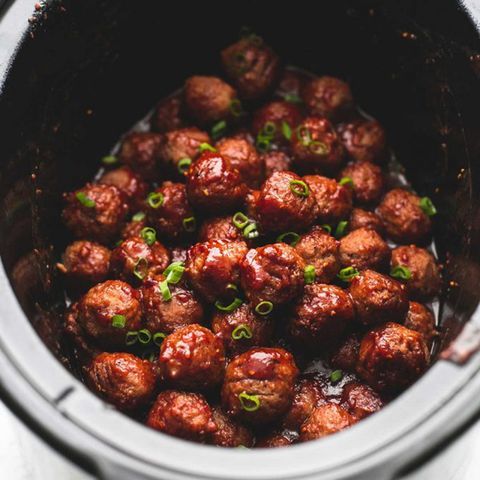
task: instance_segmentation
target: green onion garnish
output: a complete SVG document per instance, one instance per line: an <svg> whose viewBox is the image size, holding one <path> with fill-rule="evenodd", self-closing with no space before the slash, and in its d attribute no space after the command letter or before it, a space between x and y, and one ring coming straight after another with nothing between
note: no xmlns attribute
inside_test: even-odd
<svg viewBox="0 0 480 480"><path fill-rule="evenodd" d="M243 233L244 238L251 239L257 238L259 235L258 228L257 230L257 225L255 222L251 222L244 228Z"/></svg>
<svg viewBox="0 0 480 480"><path fill-rule="evenodd" d="M330 376L330 380L332 383L336 383L340 381L343 377L343 372L340 370L336 370L332 372Z"/></svg>
<svg viewBox="0 0 480 480"><path fill-rule="evenodd" d="M348 224L348 221L344 220L342 221L340 221L337 226L334 234L335 238L339 239L345 235Z"/></svg>
<svg viewBox="0 0 480 480"><path fill-rule="evenodd" d="M276 241L286 243L293 247L296 246L300 239L300 235L295 232L285 232L277 237Z"/></svg>
<svg viewBox="0 0 480 480"><path fill-rule="evenodd" d="M194 216L189 217L185 218L182 220L182 224L185 231L190 232L194 232L196 229L196 220Z"/></svg>
<svg viewBox="0 0 480 480"><path fill-rule="evenodd" d="M138 341L143 344L147 344L151 342L152 336L151 332L147 329L142 329L138 331Z"/></svg>
<svg viewBox="0 0 480 480"><path fill-rule="evenodd" d="M181 159L180 159L177 164L177 169L181 175L182 174L185 175L189 168L192 163L192 161L190 158L186 157Z"/></svg>
<svg viewBox="0 0 480 480"><path fill-rule="evenodd" d="M436 208L433 203L429 197L421 197L419 205L420 207L426 215L430 216L434 216L437 212Z"/></svg>
<svg viewBox="0 0 480 480"><path fill-rule="evenodd" d="M306 284L310 284L314 282L316 273L315 271L315 267L312 265L307 265L304 270L304 279Z"/></svg>
<svg viewBox="0 0 480 480"><path fill-rule="evenodd" d="M145 219L145 215L146 216L144 212L138 212L132 216L132 221L139 222Z"/></svg>
<svg viewBox="0 0 480 480"><path fill-rule="evenodd" d="M308 146L311 152L315 154L321 155L325 155L329 153L330 149L327 144L324 143L319 141L311 141Z"/></svg>
<svg viewBox="0 0 480 480"><path fill-rule="evenodd" d="M150 246L154 244L156 240L156 230L151 227L145 227L140 231L140 235L143 240L144 240L146 244Z"/></svg>
<svg viewBox="0 0 480 480"><path fill-rule="evenodd" d="M343 185L348 185L352 187L353 187L353 180L349 177L342 177L339 182L339 185L345 186Z"/></svg>
<svg viewBox="0 0 480 480"><path fill-rule="evenodd" d="M258 410L260 406L260 400L258 396L259 395L250 395L246 393L248 392L242 391L244 392L240 393L238 397L240 401L241 405L244 410L248 412L252 412Z"/></svg>
<svg viewBox="0 0 480 480"><path fill-rule="evenodd" d="M211 136L214 141L218 140L220 138L225 135L227 127L227 123L225 120L221 120L214 125L211 130Z"/></svg>
<svg viewBox="0 0 480 480"><path fill-rule="evenodd" d="M359 270L354 267L351 266L341 269L337 275L337 277L341 280L345 282L349 282L350 281L356 276L359 274Z"/></svg>
<svg viewBox="0 0 480 480"><path fill-rule="evenodd" d="M185 270L185 268L182 262L174 262L167 267L163 273L166 278L166 282L169 284L177 284L181 279Z"/></svg>
<svg viewBox="0 0 480 480"><path fill-rule="evenodd" d="M117 157L113 155L107 155L109 156L104 156L102 159L102 163L105 165L112 165L117 163L118 161Z"/></svg>
<svg viewBox="0 0 480 480"><path fill-rule="evenodd" d="M291 140L292 134L292 130L290 126L287 121L282 121L282 133L287 140Z"/></svg>
<svg viewBox="0 0 480 480"><path fill-rule="evenodd" d="M229 283L228 285L227 283L226 289L229 290L233 290L231 291L237 292L239 291L238 288L235 284L231 283Z"/></svg>
<svg viewBox="0 0 480 480"><path fill-rule="evenodd" d="M249 326L245 324L240 324L232 331L231 335L232 339L236 340L240 340L243 338L247 339L251 339L253 335L251 330Z"/></svg>
<svg viewBox="0 0 480 480"><path fill-rule="evenodd" d="M155 345L160 346L167 335L166 334L161 332L158 332L153 335L153 342Z"/></svg>
<svg viewBox="0 0 480 480"><path fill-rule="evenodd" d="M321 228L325 230L327 233L331 234L332 230L332 227L331 226L327 224L323 224L322 226L321 224Z"/></svg>
<svg viewBox="0 0 480 480"><path fill-rule="evenodd" d="M117 315L113 315L112 320L112 326L115 328L124 328L126 324L126 318L125 316L120 314L115 314Z"/></svg>
<svg viewBox="0 0 480 480"><path fill-rule="evenodd" d="M229 107L230 111L234 117L239 117L245 114L243 107L239 99L235 99L233 100L232 100ZM243 57L244 62L246 60L244 56Z"/></svg>
<svg viewBox="0 0 480 480"><path fill-rule="evenodd" d="M156 209L162 206L164 201L164 197L162 193L158 192L150 192L147 197L147 202L149 206L155 209Z"/></svg>
<svg viewBox="0 0 480 480"><path fill-rule="evenodd" d="M392 268L390 274L392 277L401 280L410 280L412 276L411 270L408 267L399 265Z"/></svg>
<svg viewBox="0 0 480 480"><path fill-rule="evenodd" d="M80 191L76 193L76 197L79 202L84 206L88 208L94 208L96 204L95 201L88 197L84 192Z"/></svg>
<svg viewBox="0 0 480 480"><path fill-rule="evenodd" d="M311 144L312 140L311 134L309 129L303 125L299 125L296 130L296 134L297 138L302 145L304 146L308 146Z"/></svg>
<svg viewBox="0 0 480 480"><path fill-rule="evenodd" d="M147 273L148 267L148 261L145 257L140 257L137 261L134 267L133 273L138 279L143 280L145 277Z"/></svg>
<svg viewBox="0 0 480 480"><path fill-rule="evenodd" d="M243 229L249 223L249 219L244 213L239 211L235 213L232 217L232 222L234 226L240 229Z"/></svg>
<svg viewBox="0 0 480 480"><path fill-rule="evenodd" d="M184 270L184 262L180 261L175 261L177 262L172 262L162 273L164 277L168 277L168 276L173 270L177 270L179 268L183 268L183 272Z"/></svg>
<svg viewBox="0 0 480 480"><path fill-rule="evenodd" d="M159 289L163 299L166 303L172 299L172 296L167 280L162 280L164 281L159 282Z"/></svg>
<svg viewBox="0 0 480 480"><path fill-rule="evenodd" d="M256 305L255 310L258 314L265 316L272 312L273 308L273 303L269 301L262 301Z"/></svg>
<svg viewBox="0 0 480 480"><path fill-rule="evenodd" d="M276 132L276 125L275 123L271 121L267 121L264 125L262 130L265 137L273 137Z"/></svg>
<svg viewBox="0 0 480 480"><path fill-rule="evenodd" d="M125 344L128 346L134 345L138 340L138 332L136 331L128 331L125 336Z"/></svg>
<svg viewBox="0 0 480 480"><path fill-rule="evenodd" d="M199 152L202 153L206 151L216 152L217 151L216 148L215 148L208 143L204 142L205 143L201 143L198 148Z"/></svg>
<svg viewBox="0 0 480 480"><path fill-rule="evenodd" d="M298 104L303 103L303 100L297 94L291 93L286 93L283 95L283 99L288 102Z"/></svg>
<svg viewBox="0 0 480 480"><path fill-rule="evenodd" d="M218 310L226 312L231 312L238 308L243 302L241 298L235 297L235 298L230 304L226 305L223 304L222 301L218 300L215 302L215 306Z"/></svg>
<svg viewBox="0 0 480 480"><path fill-rule="evenodd" d="M291 180L290 183L290 190L296 195L302 197L308 197L310 193L310 191L308 186L305 181L299 180Z"/></svg>
<svg viewBox="0 0 480 480"><path fill-rule="evenodd" d="M261 153L265 153L266 152L270 149L271 139L268 137L266 137L259 135L256 140L256 147Z"/></svg>

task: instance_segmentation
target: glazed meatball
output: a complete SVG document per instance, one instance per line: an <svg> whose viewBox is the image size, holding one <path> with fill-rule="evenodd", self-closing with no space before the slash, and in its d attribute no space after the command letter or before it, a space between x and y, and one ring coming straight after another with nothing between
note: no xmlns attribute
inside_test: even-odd
<svg viewBox="0 0 480 480"><path fill-rule="evenodd" d="M257 99L265 94L274 87L280 72L280 62L278 57L272 50L261 38L255 35L249 35L223 50L221 54L222 65L227 75L232 81L237 88L241 96L246 99Z"/></svg>
<svg viewBox="0 0 480 480"><path fill-rule="evenodd" d="M332 403L328 403L315 408L307 420L302 424L300 431L300 441L307 441L317 439L340 431L350 426L355 423L356 419L340 406Z"/></svg>
<svg viewBox="0 0 480 480"><path fill-rule="evenodd" d="M160 393L157 398L149 413L147 421L147 425L164 433L188 440L199 442L205 442L209 436L216 431L217 427L213 419L213 414L212 410L205 399L202 394L184 392L172 390L168 390Z"/></svg>
<svg viewBox="0 0 480 480"><path fill-rule="evenodd" d="M82 289L90 287L107 279L110 267L110 259L111 253L109 249L99 244L85 240L80 240L74 242L67 247L62 257L62 263L57 266L64 274L69 284L73 287Z"/></svg>
<svg viewBox="0 0 480 480"><path fill-rule="evenodd" d="M402 266L407 268L411 275L409 279L405 281L408 292L412 298L421 299L429 299L439 294L441 286L441 279L439 269L435 259L431 253L424 249L414 245L397 247L393 250L391 262L392 269Z"/></svg>
<svg viewBox="0 0 480 480"><path fill-rule="evenodd" d="M237 95L235 89L219 78L210 76L193 76L186 80L184 91L184 99L186 110L192 118L202 125L206 125L229 117L231 113L231 105L233 100L235 100Z"/></svg>
<svg viewBox="0 0 480 480"><path fill-rule="evenodd" d="M213 420L218 428L210 437L210 442L215 445L223 447L244 447L249 448L253 446L254 442L254 438L251 432L244 426L230 418L218 407L213 409Z"/></svg>
<svg viewBox="0 0 480 480"><path fill-rule="evenodd" d="M196 223L193 211L188 201L185 185L180 183L175 183L166 181L152 193L162 200L160 201L147 202L147 217L149 224L154 227L159 237L174 241L185 239L192 235L196 228Z"/></svg>
<svg viewBox="0 0 480 480"><path fill-rule="evenodd" d="M352 231L361 228L368 228L376 231L378 234L383 236L384 232L384 228L381 218L373 212L368 211L358 208L354 208L350 215L349 223L349 227L350 231Z"/></svg>
<svg viewBox="0 0 480 480"><path fill-rule="evenodd" d="M416 195L403 189L397 188L388 192L382 200L377 210L377 214L381 217L385 226L386 232L391 239L399 243L417 243L425 241L430 236L431 226L430 216L426 215L420 206L421 199Z"/></svg>
<svg viewBox="0 0 480 480"><path fill-rule="evenodd" d="M262 318L256 315L251 306L247 304L243 304L231 312L216 312L213 317L211 326L212 330L222 342L228 355L236 355L245 351L254 346L265 346L269 345L273 334L274 326L274 322L269 318Z"/></svg>
<svg viewBox="0 0 480 480"><path fill-rule="evenodd" d="M380 200L384 187L385 181L380 167L370 162L357 162L347 165L341 172L338 178L347 178L352 180L353 193L356 201L363 204L375 204Z"/></svg>
<svg viewBox="0 0 480 480"><path fill-rule="evenodd" d="M169 284L169 288L171 295L171 299L167 300L164 299L158 284L166 279L161 275L146 279L140 289L143 314L146 328L153 333L163 333L168 335L183 327L188 325L202 322L204 313L202 305L196 297L194 293L187 288L183 283Z"/></svg>
<svg viewBox="0 0 480 480"><path fill-rule="evenodd" d="M78 304L77 316L78 322L85 333L102 345L109 348L123 347L126 333L131 330L137 330L141 328L141 308L138 292L125 282L117 280L109 280L93 287L81 298Z"/></svg>
<svg viewBox="0 0 480 480"><path fill-rule="evenodd" d="M400 391L411 384L423 373L429 362L429 352L421 334L396 323L389 322L376 328L365 335L361 342L357 367L357 374L372 387L381 391L389 391L393 392Z"/></svg>
<svg viewBox="0 0 480 480"><path fill-rule="evenodd" d="M317 212L319 223L330 223L334 224L343 219L347 219L352 208L352 192L348 187L341 185L333 179L317 175L310 175L303 177L312 192L317 204Z"/></svg>
<svg viewBox="0 0 480 480"><path fill-rule="evenodd" d="M265 168L263 158L259 156L256 150L247 140L231 137L220 140L216 145L217 151L222 157L229 161L231 166L239 171L243 181L251 188L257 188L263 180Z"/></svg>
<svg viewBox="0 0 480 480"><path fill-rule="evenodd" d="M298 431L303 423L311 414L314 408L326 402L326 398L322 391L321 385L317 381L305 378L298 381L295 386L295 391L291 406L284 418L282 422L282 425L289 430Z"/></svg>
<svg viewBox="0 0 480 480"><path fill-rule="evenodd" d="M160 147L163 139L162 134L146 132L132 132L124 138L119 154L120 160L148 181L156 180L159 174L160 152Z"/></svg>
<svg viewBox="0 0 480 480"><path fill-rule="evenodd" d="M390 248L387 244L377 232L368 228L361 228L352 231L340 240L339 255L340 261L343 267L353 266L359 270L370 269L382 271L388 266L390 260L391 254Z"/></svg>
<svg viewBox="0 0 480 480"><path fill-rule="evenodd" d="M357 334L349 334L344 340L336 350L331 357L331 365L336 368L350 372L354 372L356 368L358 358L358 354L360 346L360 340Z"/></svg>
<svg viewBox="0 0 480 480"><path fill-rule="evenodd" d="M349 323L353 321L355 314L352 301L346 291L336 286L316 283L305 285L304 293L294 307L292 316L290 320L289 331L293 339L300 345L314 347L330 345L341 337Z"/></svg>
<svg viewBox="0 0 480 480"><path fill-rule="evenodd" d="M226 413L249 423L258 424L268 424L277 419L287 411L291 404L293 398L295 381L298 374L298 370L291 354L285 350L278 348L254 348L236 357L228 364L222 389L222 404Z"/></svg>
<svg viewBox="0 0 480 480"><path fill-rule="evenodd" d="M302 229L307 228L312 225L317 214L315 199L308 185L299 176L294 173L286 171L287 172L275 172L265 181L255 202L255 217L259 220L262 230L266 232L277 232Z"/></svg>
<svg viewBox="0 0 480 480"><path fill-rule="evenodd" d="M304 282L304 274L305 262L294 248L284 243L276 243L249 250L240 264L241 285L249 301L255 306L263 302L270 302L275 306L291 301L301 293Z"/></svg>
<svg viewBox="0 0 480 480"><path fill-rule="evenodd" d="M302 101L300 97L303 87L310 79L309 75L295 69L285 69L282 73L279 82L279 84L276 90L276 95L290 102L301 103Z"/></svg>
<svg viewBox="0 0 480 480"><path fill-rule="evenodd" d="M286 171L291 169L292 159L284 152L280 150L272 150L261 155L261 159L265 166L265 177L268 178L275 172L281 172Z"/></svg>
<svg viewBox="0 0 480 480"><path fill-rule="evenodd" d="M161 101L157 106L150 120L151 130L157 132L164 133L182 128L186 126L182 115L183 105L183 97L179 94L175 94Z"/></svg>
<svg viewBox="0 0 480 480"><path fill-rule="evenodd" d="M66 225L77 238L81 238L108 244L118 235L122 227L128 211L128 207L124 196L117 187L112 185L98 184L86 184L83 188L65 195L66 204L63 210L63 219Z"/></svg>
<svg viewBox="0 0 480 480"><path fill-rule="evenodd" d="M151 363L128 353L102 353L95 358L85 370L85 379L90 388L119 409L125 411L134 410L148 403L153 397L156 385L156 377Z"/></svg>
<svg viewBox="0 0 480 480"><path fill-rule="evenodd" d="M386 156L386 137L385 132L381 125L376 120L365 120L361 119L350 123L345 123L338 126L337 130L349 157L353 160L360 162L372 162L379 163L383 162Z"/></svg>
<svg viewBox="0 0 480 480"><path fill-rule="evenodd" d="M148 242L140 237L132 237L122 241L112 252L111 259L111 273L116 278L133 283L138 283L151 275L162 272L170 263L170 255L168 250L160 242L154 241L150 246Z"/></svg>
<svg viewBox="0 0 480 480"><path fill-rule="evenodd" d="M288 432L278 432L274 431L272 433L261 438L255 445L256 448L274 448L288 446L294 443L295 438Z"/></svg>
<svg viewBox="0 0 480 480"><path fill-rule="evenodd" d="M245 198L245 202L244 203L246 211L246 215L249 217L256 219L256 206L257 202L260 197L260 190L249 190Z"/></svg>
<svg viewBox="0 0 480 480"><path fill-rule="evenodd" d="M349 289L349 292L353 300L358 320L365 325L371 325L377 323L388 321L402 321L407 313L408 307L408 299L405 286L391 278L371 270L365 270L352 279Z"/></svg>
<svg viewBox="0 0 480 480"><path fill-rule="evenodd" d="M379 396L369 387L369 386L356 382L351 382L344 386L342 394L341 402L346 409L355 417L358 419L364 418L371 414L376 412L383 407L383 403Z"/></svg>
<svg viewBox="0 0 480 480"><path fill-rule="evenodd" d="M413 301L409 302L409 307L405 321L404 326L421 334L428 348L432 346L433 341L438 334L434 315L430 309L419 303Z"/></svg>
<svg viewBox="0 0 480 480"><path fill-rule="evenodd" d="M219 240L212 240L207 242L194 244L189 250L187 255L186 270L186 274L189 281L194 290L202 296L207 301L212 303L216 300L230 297L232 292L228 287L230 284L239 285L239 273L240 263L248 251L246 243L242 241L234 241L227 242Z"/></svg>
<svg viewBox="0 0 480 480"><path fill-rule="evenodd" d="M218 385L223 379L225 364L224 348L221 341L208 329L197 324L192 324L178 329L173 333L166 337L161 346L158 363L159 370L163 380L180 388L204 390Z"/></svg>
<svg viewBox="0 0 480 480"><path fill-rule="evenodd" d="M218 212L228 211L242 204L247 192L246 186L238 169L234 168L228 160L217 153L209 152L204 152L197 161L192 164L187 174L186 183L187 193L190 203L200 210L206 211L210 214Z"/></svg>
<svg viewBox="0 0 480 480"><path fill-rule="evenodd" d="M301 92L302 98L308 110L311 115L326 117L333 121L337 121L343 117L353 109L353 97L349 85L340 79L328 76L323 76L315 78L306 83Z"/></svg>
<svg viewBox="0 0 480 480"><path fill-rule="evenodd" d="M143 181L141 177L128 167L121 167L104 173L100 178L98 182L102 184L113 185L115 186L124 194L131 209L143 209L148 186L145 181Z"/></svg>
<svg viewBox="0 0 480 480"><path fill-rule="evenodd" d="M335 172L342 164L344 157L344 150L342 145L333 126L326 118L308 117L292 132L291 142L291 146L294 157L295 165L305 173L316 173Z"/></svg>
<svg viewBox="0 0 480 480"><path fill-rule="evenodd" d="M223 217L216 217L205 220L200 229L198 240L201 242L206 242L210 240L218 240L231 241L242 240L241 231L232 223L232 216L227 216Z"/></svg>
<svg viewBox="0 0 480 480"><path fill-rule="evenodd" d="M315 269L315 282L328 283L332 281L340 269L339 252L339 242L322 228L315 225L309 232L301 236L295 247L296 251L305 261L306 265L312 265Z"/></svg>

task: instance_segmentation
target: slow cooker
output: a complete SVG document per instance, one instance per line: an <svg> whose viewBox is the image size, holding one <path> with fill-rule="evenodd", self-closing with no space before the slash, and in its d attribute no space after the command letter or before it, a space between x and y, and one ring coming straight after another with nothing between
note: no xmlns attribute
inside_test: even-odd
<svg viewBox="0 0 480 480"><path fill-rule="evenodd" d="M95 0L38 2L20 0L0 2L0 255L0 391L2 400L39 436L90 473L105 479L338 479L449 478L459 454L466 449L458 439L474 423L480 411L480 309L480 95L480 23L480 6L477 1L438 0L295 2L168 2ZM446 287L438 310L442 334L437 346L438 360L419 381L383 410L346 431L318 441L274 450L222 449L185 442L150 430L111 408L87 390L80 381L70 347L60 334L65 301L53 264L64 236L59 220L62 193L87 180L100 156L110 149L115 139L191 73L210 74L218 72L217 51L234 40L243 24L261 34L287 62L317 73L326 72L347 79L360 103L386 126L395 153L419 192L432 197L439 211L435 235Z"/></svg>

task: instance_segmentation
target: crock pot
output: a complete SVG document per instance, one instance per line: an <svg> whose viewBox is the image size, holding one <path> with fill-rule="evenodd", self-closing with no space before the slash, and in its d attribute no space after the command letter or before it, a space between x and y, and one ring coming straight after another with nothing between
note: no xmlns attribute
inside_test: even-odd
<svg viewBox="0 0 480 480"><path fill-rule="evenodd" d="M473 0L464 4L440 0L295 2L168 2L96 0L39 2L18 0L4 2L0 11L0 249L0 392L3 401L34 431L63 454L93 474L106 479L368 479L413 478L414 472L422 472L421 479L431 478L423 466L474 423L480 410L480 356L477 352L480 327L480 200L480 68L479 5ZM218 50L235 39L241 26L248 25L267 40L287 62L320 74L326 72L346 79L351 84L359 103L385 125L395 154L420 193L432 197L439 211L435 235L446 287L438 310L442 333L436 350L447 350L422 378L382 411L343 432L318 441L274 450L223 449L189 443L152 431L114 410L88 391L77 378L75 360L60 332L64 298L53 265L64 235L59 219L62 192L84 183L114 141L162 97L174 90L187 75L217 73ZM445 467L434 478L446 479L449 471Z"/></svg>

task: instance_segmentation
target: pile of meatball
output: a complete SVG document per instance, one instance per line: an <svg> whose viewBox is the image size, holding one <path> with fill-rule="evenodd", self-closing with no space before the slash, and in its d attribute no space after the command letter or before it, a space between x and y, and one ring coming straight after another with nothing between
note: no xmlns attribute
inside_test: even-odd
<svg viewBox="0 0 480 480"><path fill-rule="evenodd" d="M284 66L262 38L250 33L220 53L225 77L191 76L181 90L161 101L150 118L150 131L132 131L124 136L116 152L106 157L96 180L64 195L63 221L73 237L58 263L71 303L65 316L65 331L76 352L84 380L93 391L115 407L156 430L188 440L226 447L274 447L321 438L346 428L378 410L416 380L428 367L436 330L434 314L428 306L442 289L438 263L430 252L432 217L437 211L430 199L393 184L387 168L389 156L384 129L378 122L359 113L348 84L332 76L315 76Z"/></svg>

